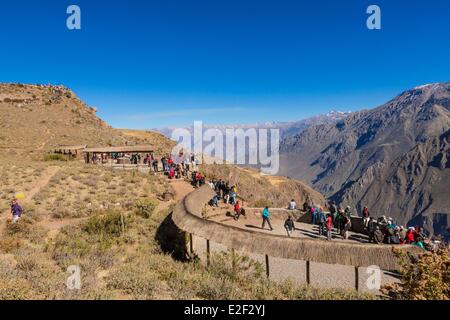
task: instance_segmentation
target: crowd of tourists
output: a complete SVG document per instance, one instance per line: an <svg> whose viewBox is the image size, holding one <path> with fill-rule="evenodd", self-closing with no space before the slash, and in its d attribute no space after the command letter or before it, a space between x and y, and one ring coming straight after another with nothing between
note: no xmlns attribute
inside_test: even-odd
<svg viewBox="0 0 450 320"><path fill-rule="evenodd" d="M337 206L335 202L329 202L327 208L326 206L327 211L326 212L322 206L312 205L312 206L305 202L303 206L303 210L310 213L311 219L311 224L318 225L319 235L323 235L326 236L327 240L332 240L333 236L332 231L335 230L336 234L340 235L342 239L349 239L349 232L352 227L352 211L350 206L347 206L344 210L341 206Z"/></svg>
<svg viewBox="0 0 450 320"><path fill-rule="evenodd" d="M368 207L364 206L359 215L354 215L351 207L346 205L345 209L337 205L334 201L330 201L326 207L326 212L322 207L314 205L310 206L306 202L303 207L304 211L309 213L311 217L311 223L318 226L319 235L325 235L329 241L333 238L332 231L341 236L342 239L349 239L349 232L352 228L352 217L358 217L362 218L362 229L369 237L369 243L380 244L381 243L398 245L407 244L415 245L425 250L433 250L441 244L440 240L432 240L427 237L420 226L405 227L396 223L393 218L383 216L376 218L371 216L370 212Z"/></svg>
<svg viewBox="0 0 450 320"><path fill-rule="evenodd" d="M197 187L205 184L205 178L198 170L199 161L197 157L193 154L186 155L181 151L177 156L169 155L162 156L159 160L154 157L153 154L147 154L142 162L150 168L150 172L163 172L170 179L190 179L193 185Z"/></svg>
<svg viewBox="0 0 450 320"><path fill-rule="evenodd" d="M383 216L376 219L371 215L368 207L364 206L359 215L355 215L350 205L343 207L332 201L328 202L325 208L317 205L311 205L306 202L299 208L295 200L293 198L288 205L289 210L299 210L309 214L311 224L317 227L318 234L330 241L334 238L339 238L345 240L349 239L352 228L352 222L357 221L353 218L358 217L362 218L359 229L368 235L368 242L379 244L383 243L388 244L408 244L415 245L426 250L434 250L436 246L440 244L439 240L432 241L426 237L421 227L412 227L406 228L395 223L393 219ZM213 207L219 207L220 202L234 206L234 219L239 220L240 216L245 214L245 210L240 203L237 196L237 186L221 180L213 180L209 182L210 187L216 192L213 198L209 201L209 205ZM270 231L273 231L270 215L270 211L269 207L265 207L262 211L261 216L262 222L261 229L264 229L267 225ZM284 222L284 227L289 237L296 231L293 215L289 215Z"/></svg>
<svg viewBox="0 0 450 320"><path fill-rule="evenodd" d="M237 192L237 185L230 185L229 182L225 182L220 179L218 180L211 180L209 183L210 188L215 191L214 197L210 200L209 204L214 207L219 207L219 203L223 200L224 203L234 206L234 219L239 221L240 216L243 215L245 216L245 209L241 207L241 205L238 199Z"/></svg>

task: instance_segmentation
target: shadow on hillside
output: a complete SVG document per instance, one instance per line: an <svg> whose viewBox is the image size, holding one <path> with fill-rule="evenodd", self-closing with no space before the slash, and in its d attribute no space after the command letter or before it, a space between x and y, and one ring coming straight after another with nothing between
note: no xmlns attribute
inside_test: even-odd
<svg viewBox="0 0 450 320"><path fill-rule="evenodd" d="M155 239L164 253L169 254L176 260L185 261L188 259L187 243L186 238L187 240L186 233L178 228L175 224L172 219L172 213L165 218L159 226L156 232Z"/></svg>

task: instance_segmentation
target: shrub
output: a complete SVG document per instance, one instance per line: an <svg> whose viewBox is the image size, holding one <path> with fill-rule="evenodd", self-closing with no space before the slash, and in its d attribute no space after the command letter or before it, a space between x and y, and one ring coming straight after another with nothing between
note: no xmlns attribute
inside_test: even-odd
<svg viewBox="0 0 450 320"><path fill-rule="evenodd" d="M7 235L13 236L14 235L27 235L30 231L30 224L22 219L21 219L16 222L17 223L12 223L12 221L8 220L6 224L6 231Z"/></svg>
<svg viewBox="0 0 450 320"><path fill-rule="evenodd" d="M237 253L232 250L228 250L230 251L217 253L211 256L211 262L209 272L218 277L225 277L237 282L247 283L261 280L263 277L263 267L260 263L253 260L249 257L245 255Z"/></svg>
<svg viewBox="0 0 450 320"><path fill-rule="evenodd" d="M48 154L44 156L44 161L68 161L68 159L65 155L61 154Z"/></svg>
<svg viewBox="0 0 450 320"><path fill-rule="evenodd" d="M83 230L89 234L100 235L101 238L115 237L119 237L122 233L125 228L125 217L120 212L113 210L109 210L104 214L98 213L90 218L84 225Z"/></svg>
<svg viewBox="0 0 450 320"><path fill-rule="evenodd" d="M259 208L269 207L273 206L273 203L271 201L264 199L259 199L254 202L254 207Z"/></svg>
<svg viewBox="0 0 450 320"><path fill-rule="evenodd" d="M135 299L152 299L156 285L157 280L157 276L153 273L143 264L136 262L132 263L126 264L114 271L107 279L107 287L110 289L114 289L119 290L126 294L130 295Z"/></svg>
<svg viewBox="0 0 450 320"><path fill-rule="evenodd" d="M21 240L20 237L16 236L7 236L0 239L0 251L5 253L9 253L20 248L21 244Z"/></svg>
<svg viewBox="0 0 450 320"><path fill-rule="evenodd" d="M389 284L382 287L382 293L386 294L393 299L410 300L450 300L450 258L447 250L445 249L434 253L428 252L417 255L408 254L402 251L394 251L400 260L400 265L401 283Z"/></svg>
<svg viewBox="0 0 450 320"><path fill-rule="evenodd" d="M158 204L155 200L151 199L147 199L139 201L135 204L135 206L137 215L141 216L146 219L150 218L154 212L154 211Z"/></svg>

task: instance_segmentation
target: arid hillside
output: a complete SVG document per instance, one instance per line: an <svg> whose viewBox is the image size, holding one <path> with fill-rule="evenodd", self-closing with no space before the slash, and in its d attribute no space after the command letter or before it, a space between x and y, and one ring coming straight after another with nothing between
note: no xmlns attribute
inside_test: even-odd
<svg viewBox="0 0 450 320"><path fill-rule="evenodd" d="M147 132L143 135L133 134L112 128L106 123L96 116L96 108L88 106L76 96L74 92L62 86L53 86L10 84L0 84L0 135L0 151L6 153L13 154L25 152L43 152L60 145L75 145L86 144L90 146L119 146L143 143L154 144L158 151L169 152L174 143L157 133Z"/></svg>

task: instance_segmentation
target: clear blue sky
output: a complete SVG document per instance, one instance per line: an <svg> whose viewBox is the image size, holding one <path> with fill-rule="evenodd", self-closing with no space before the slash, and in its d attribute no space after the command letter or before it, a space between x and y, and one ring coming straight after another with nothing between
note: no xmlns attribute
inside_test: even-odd
<svg viewBox="0 0 450 320"><path fill-rule="evenodd" d="M265 121L299 119L334 109L353 110L380 105L403 90L425 83L450 81L450 1L446 0L341 0L290 1L238 0L109 0L43 0L17 1L0 2L0 82L11 82L66 84L89 104L98 107L100 116L115 127L148 128L168 126L190 125L195 119L211 123L251 123ZM382 8L382 31L371 31L366 28L366 7L376 3ZM66 7L71 4L80 5L82 12L82 31L69 31L66 27Z"/></svg>

